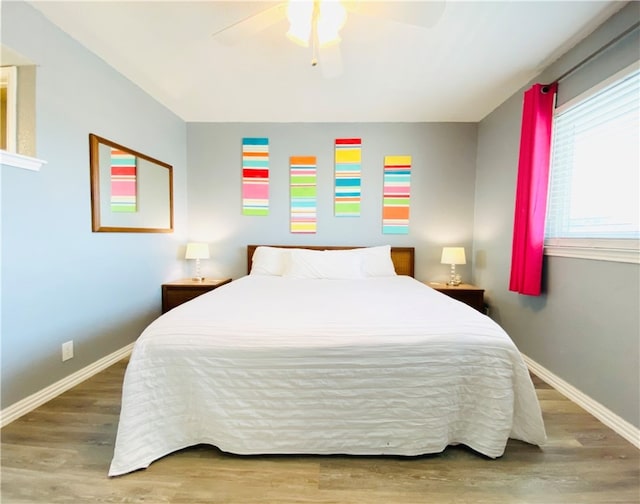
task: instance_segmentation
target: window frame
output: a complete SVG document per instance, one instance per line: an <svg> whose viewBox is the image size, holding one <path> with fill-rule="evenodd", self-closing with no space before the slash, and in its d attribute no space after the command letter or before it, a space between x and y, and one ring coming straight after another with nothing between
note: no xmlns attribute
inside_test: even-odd
<svg viewBox="0 0 640 504"><path fill-rule="evenodd" d="M628 263L640 264L640 240L636 239L581 238L544 238L544 255L551 256L587 259ZM635 71L640 70L640 60L638 60L619 71L560 106L554 112L554 116L561 113L594 95L606 87Z"/></svg>

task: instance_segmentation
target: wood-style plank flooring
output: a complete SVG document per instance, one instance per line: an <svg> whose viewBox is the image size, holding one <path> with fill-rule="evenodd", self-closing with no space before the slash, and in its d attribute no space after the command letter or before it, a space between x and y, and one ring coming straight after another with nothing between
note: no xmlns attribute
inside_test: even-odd
<svg viewBox="0 0 640 504"><path fill-rule="evenodd" d="M258 456L244 457L225 454L210 446L197 446L170 455L154 463L147 469L116 478L107 478L117 427L122 379L128 361L124 360L10 424L1 430L1 503L82 503L123 502L166 503L365 503L546 503L640 503L640 451L579 407L538 379L534 380L543 411L549 442L542 448L510 440L504 456L496 460L487 459L463 447L450 447L441 454L418 457L288 456Z"/></svg>

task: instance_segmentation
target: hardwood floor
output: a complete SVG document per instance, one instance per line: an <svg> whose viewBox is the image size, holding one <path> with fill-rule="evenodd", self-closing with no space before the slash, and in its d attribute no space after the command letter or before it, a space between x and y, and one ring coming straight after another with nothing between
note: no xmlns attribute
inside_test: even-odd
<svg viewBox="0 0 640 504"><path fill-rule="evenodd" d="M197 446L170 455L154 463L146 470L111 479L107 477L117 427L122 380L126 359L5 427L1 432L1 504L26 503L100 503L104 502L185 503L386 503L640 503L640 451L583 410L535 377L534 381L542 406L549 442L541 448L510 440L504 456L496 460L487 459L463 447L451 447L441 454L420 457L276 456L241 457L225 454L211 446Z"/></svg>

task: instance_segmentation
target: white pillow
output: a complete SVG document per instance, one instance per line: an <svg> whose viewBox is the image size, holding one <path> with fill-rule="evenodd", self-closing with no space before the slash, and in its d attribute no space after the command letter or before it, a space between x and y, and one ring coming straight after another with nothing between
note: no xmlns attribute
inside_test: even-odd
<svg viewBox="0 0 640 504"><path fill-rule="evenodd" d="M258 246L254 251L252 258L252 265L250 275L261 275L282 276L286 268L289 261L290 253L289 249L264 246Z"/></svg>
<svg viewBox="0 0 640 504"><path fill-rule="evenodd" d="M363 272L366 277L380 277L397 276L393 262L391 258L391 249L390 245L382 245L384 246L379 246L354 249L351 251L363 257Z"/></svg>
<svg viewBox="0 0 640 504"><path fill-rule="evenodd" d="M288 263L283 276L293 278L334 279L356 279L364 277L363 268L363 260L361 256L349 253L351 251L345 250L328 250L322 251L312 250L296 249L291 251Z"/></svg>

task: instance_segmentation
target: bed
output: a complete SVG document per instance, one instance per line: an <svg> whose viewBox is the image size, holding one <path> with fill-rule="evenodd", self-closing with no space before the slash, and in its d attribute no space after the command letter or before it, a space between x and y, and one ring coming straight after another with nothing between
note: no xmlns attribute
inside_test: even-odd
<svg viewBox="0 0 640 504"><path fill-rule="evenodd" d="M125 375L117 436L109 476L117 476L148 467L152 462L181 448L204 443L233 454L330 454L411 456L442 452L448 445L463 444L491 459L503 455L509 437L540 446L546 438L539 404L523 358L509 336L490 318L414 279L414 249L409 247L285 247L249 245L247 251L249 274L169 311L150 324L136 341Z"/></svg>

